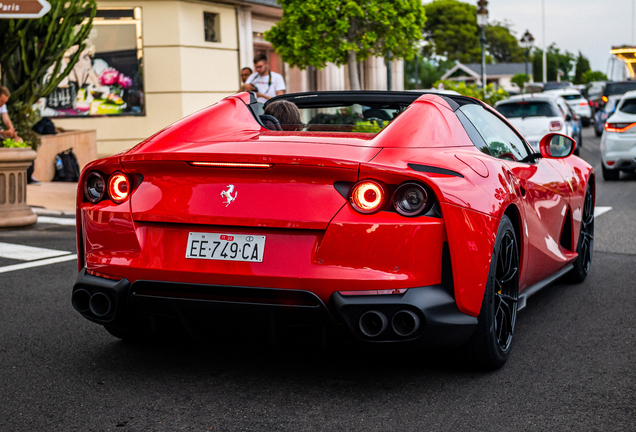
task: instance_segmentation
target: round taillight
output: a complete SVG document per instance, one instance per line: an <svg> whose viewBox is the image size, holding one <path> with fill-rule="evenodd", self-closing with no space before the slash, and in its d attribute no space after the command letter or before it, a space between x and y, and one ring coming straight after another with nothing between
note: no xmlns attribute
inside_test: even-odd
<svg viewBox="0 0 636 432"><path fill-rule="evenodd" d="M114 202L119 203L123 202L127 198L129 194L130 189L130 185L128 179L124 174L120 173L114 173L109 180L108 186L108 190L110 197Z"/></svg>
<svg viewBox="0 0 636 432"><path fill-rule="evenodd" d="M383 207L386 199L386 189L381 183L371 180L365 180L354 185L351 194L350 201L355 210L361 213L368 214L378 211Z"/></svg>
<svg viewBox="0 0 636 432"><path fill-rule="evenodd" d="M424 187L416 183L404 183L395 190L392 201L394 207L399 214L406 216L415 216L423 212L429 202L428 193Z"/></svg>
<svg viewBox="0 0 636 432"><path fill-rule="evenodd" d="M86 199L92 203L96 203L100 201L104 196L106 189L105 181L101 174L97 172L90 172L86 178L84 184L84 192Z"/></svg>

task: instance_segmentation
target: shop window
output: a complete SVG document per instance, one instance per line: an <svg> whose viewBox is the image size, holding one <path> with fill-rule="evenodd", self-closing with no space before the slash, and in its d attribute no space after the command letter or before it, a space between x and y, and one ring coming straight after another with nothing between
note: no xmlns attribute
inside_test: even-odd
<svg viewBox="0 0 636 432"><path fill-rule="evenodd" d="M220 42L220 29L219 14L207 12L204 12L204 34L206 42Z"/></svg>
<svg viewBox="0 0 636 432"><path fill-rule="evenodd" d="M143 63L141 7L135 8L99 8L93 21L93 26L79 60L70 73L47 98L40 99L35 107L44 117L71 117L144 115ZM62 61L62 69L80 47L76 46L68 49ZM49 74L54 70L51 66Z"/></svg>

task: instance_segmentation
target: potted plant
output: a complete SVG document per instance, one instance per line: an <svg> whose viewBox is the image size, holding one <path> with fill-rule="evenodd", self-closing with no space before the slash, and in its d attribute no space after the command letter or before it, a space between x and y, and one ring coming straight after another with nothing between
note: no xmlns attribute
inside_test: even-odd
<svg viewBox="0 0 636 432"><path fill-rule="evenodd" d="M37 220L37 217L26 203L27 175L26 171L36 157L36 153L27 142L17 142L12 139L7 139L0 143L0 228L22 226L34 224Z"/></svg>

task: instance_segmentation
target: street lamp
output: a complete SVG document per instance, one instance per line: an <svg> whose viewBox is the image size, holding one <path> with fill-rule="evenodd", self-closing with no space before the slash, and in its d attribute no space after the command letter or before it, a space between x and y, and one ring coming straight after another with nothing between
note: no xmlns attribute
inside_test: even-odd
<svg viewBox="0 0 636 432"><path fill-rule="evenodd" d="M528 77L529 76L528 69L529 53L532 48L534 44L534 38L531 33L527 30L526 31L522 38L520 39L521 45L525 50L525 73Z"/></svg>
<svg viewBox="0 0 636 432"><path fill-rule="evenodd" d="M485 0L479 0L478 5L477 3L478 8L476 12L477 24L480 28L481 32L480 33L481 53L482 61L481 70L482 68L482 84L484 99L486 98L486 86L485 53L485 28L488 23L488 11L486 7L489 1Z"/></svg>

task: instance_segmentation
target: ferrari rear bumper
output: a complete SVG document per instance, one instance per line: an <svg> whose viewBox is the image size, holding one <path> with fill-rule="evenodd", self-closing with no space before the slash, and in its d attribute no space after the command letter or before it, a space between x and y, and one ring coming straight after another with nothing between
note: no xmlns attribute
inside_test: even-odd
<svg viewBox="0 0 636 432"><path fill-rule="evenodd" d="M183 328L194 335L216 328L241 328L262 330L268 326L305 325L343 330L347 331L362 343L457 347L467 340L476 328L477 318L463 314L458 310L453 298L442 285L436 285L408 289L404 294L344 296L337 292L332 294L329 305L325 305L316 295L308 291L265 288L217 286L153 281L137 281L131 284L126 279L112 280L90 275L83 269L78 276L73 288L72 301L74 307L86 318L96 323L122 329L143 326L142 322L159 317L180 323Z"/></svg>

